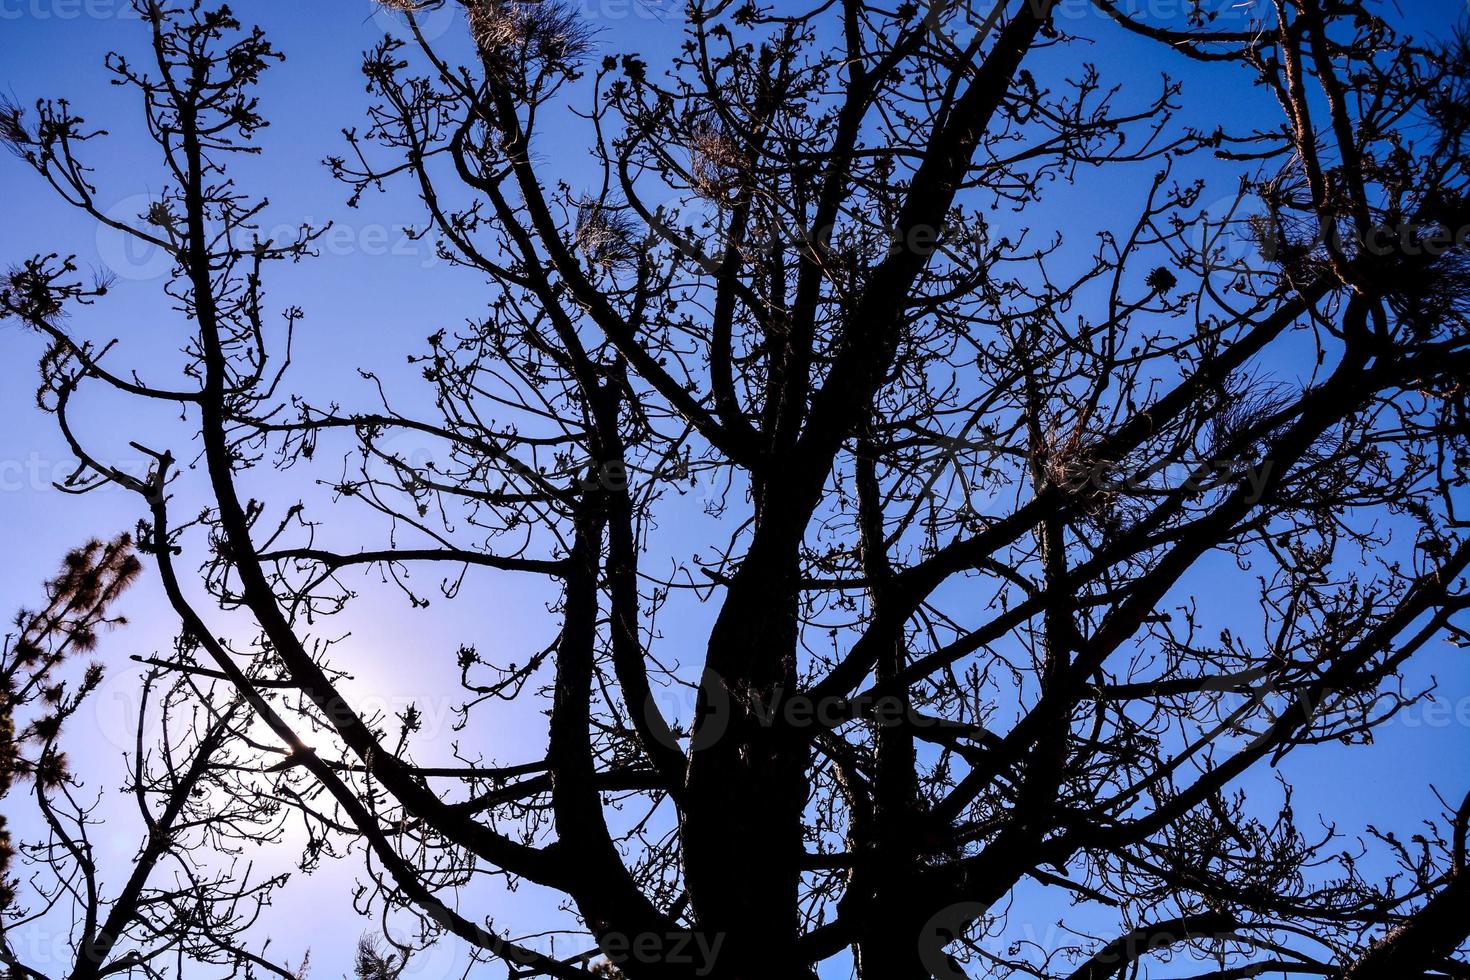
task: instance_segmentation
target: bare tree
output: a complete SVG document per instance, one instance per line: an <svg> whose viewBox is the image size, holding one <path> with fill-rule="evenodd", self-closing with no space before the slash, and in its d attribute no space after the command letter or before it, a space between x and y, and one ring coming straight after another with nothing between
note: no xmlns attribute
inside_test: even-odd
<svg viewBox="0 0 1470 980"><path fill-rule="evenodd" d="M485 284L485 307L411 357L430 398L368 374L377 405L357 411L288 388L291 334L302 312L267 300L268 266L310 256L319 228L285 241L256 234L265 205L231 182L227 167L266 122L250 88L279 53L222 8L146 5L154 63L110 59L113 78L141 96L167 183L135 228L99 208L90 129L64 102L5 112L6 139L68 202L168 256L184 364L165 379L65 318L104 296L63 256L35 257L11 274L0 309L46 338L41 395L81 461L76 486L123 485L146 509L138 534L200 659L168 663L178 678L227 682L263 731L229 798L276 800L310 828L308 851L361 846L371 884L358 906L422 917L394 952L363 946L386 969L446 932L524 976L805 977L846 950L865 979L986 974L1102 980L1184 949L1215 959L1217 980L1276 972L1346 978L1465 976L1466 805L1447 805L1412 845L1384 831L1362 846L1298 827L1290 793L1240 792L1241 776L1323 743L1358 744L1424 693L1405 678L1447 638L1466 640L1467 262L1470 51L1401 36L1392 5L1356 0L1277 0L1224 20L1197 4L1178 30L1135 19L1123 3L994 2L974 11L838 0L803 6L693 2L686 44L665 73L633 54L598 59L589 30L560 3L463 2L474 57L458 61L417 27L429 3L401 0L414 43L388 39L365 57L370 118L328 163L355 205L366 192L407 182L442 256ZM466 694L456 758L416 741L420 717L367 718L346 698L323 627L374 570L425 607L424 568L447 597L485 609L486 636L455 651ZM1085 53L1135 35L1156 43L1159 57L1213 64L1221 89L1274 94L1280 118L1200 126L1212 105L1165 75L1154 92L1117 88ZM182 412L194 432L183 445L149 445L146 478L109 466L71 424L92 389ZM484 880L533 883L566 897L589 952L552 956L459 900ZM540 578L556 598L540 649L503 650L494 631L500 574ZM1035 896L1117 919L1117 939L1072 931L1009 950L984 943ZM544 750L506 761L472 736L487 712L530 699L547 707ZM580 118L602 180L572 189L535 153L539 131ZM382 525L366 548L299 498L304 471ZM197 569L221 609L248 612L259 642L231 648L191 596ZM204 513L177 514L178 460L198 458L209 482ZM692 485L713 520L697 532L660 523ZM1109 196L1108 226L1078 232L1077 191ZM708 622L700 650L664 641L669 617ZM439 446L431 462L395 452L390 436L407 430ZM659 691L697 684L692 718L662 711ZM1224 589L1235 597L1225 625L1198 601ZM1402 865L1397 875L1365 874L1368 857Z"/></svg>
<svg viewBox="0 0 1470 980"><path fill-rule="evenodd" d="M145 712L138 717L136 750L125 790L135 797L146 833L122 882L112 882L92 838L101 822L95 774L76 774L64 749L64 731L103 682L104 666L96 661L79 667L70 658L94 650L100 630L125 622L110 609L142 569L128 535L106 543L93 541L67 554L60 575L47 584L43 609L19 612L0 659L0 731L4 734L0 789L11 790L17 778L28 781L32 822L42 829L42 838L6 840L0 950L9 977L42 978L55 968L56 948L11 943L11 936L59 929L70 938L71 953L63 965L69 980L116 975L162 976L155 964L183 954L195 962L234 965L234 975L254 975L251 965L284 977L298 976L245 949L241 938L282 878L256 882L229 861L241 842L269 840L274 836L269 808L241 807L232 754L244 714L231 691L221 696L184 678L161 682L166 672L155 667L145 677L139 703L158 702L161 735L156 746L144 741L153 719ZM192 661L193 643L179 640L179 662Z"/></svg>

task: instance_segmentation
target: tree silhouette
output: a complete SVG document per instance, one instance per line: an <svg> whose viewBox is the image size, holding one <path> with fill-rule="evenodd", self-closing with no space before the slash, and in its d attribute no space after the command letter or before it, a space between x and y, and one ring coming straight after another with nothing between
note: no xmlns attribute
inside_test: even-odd
<svg viewBox="0 0 1470 980"><path fill-rule="evenodd" d="M862 978L1130 976L1184 950L1213 961L1215 980L1281 972L1352 979L1466 975L1466 802L1427 816L1417 838L1299 826L1291 789L1242 778L1332 742L1354 746L1427 693L1412 680L1464 631L1466 542L1469 49L1404 37L1392 5L1355 0L1275 0L1229 18L1196 5L1176 30L1134 16L1125 3L994 2L973 10L848 0L809 4L691 3L687 41L664 71L633 54L603 57L571 7L465 0L466 57L418 28L429 3L394 2L414 41L385 40L365 56L369 120L328 163L354 206L367 193L407 183L442 257L484 286L485 306L411 355L422 391L367 373L377 406L361 411L289 386L290 337L303 312L266 297L268 267L312 256L320 227L283 241L256 234L266 204L231 181L228 166L267 122L251 88L280 53L223 7L144 5L155 63L109 59L113 80L140 95L166 183L134 227L105 213L89 162L99 134L60 101L4 112L6 140L71 204L169 258L182 368L124 364L125 347L88 339L74 322L107 292L60 255L33 257L9 276L0 309L45 337L41 395L80 461L74 489L120 484L146 509L137 533L189 638L185 654L157 665L180 683L226 684L257 727L212 806L291 810L309 830L304 862L355 845L370 882L357 907L420 917L390 955L367 941L371 972L447 933L523 977L806 978L847 951ZM466 697L454 757L421 739L417 708L385 722L353 708L325 624L353 600L365 569L395 583L421 608L425 569L446 598L483 610L486 634L454 652ZM89 390L182 413L192 432L177 445L138 442L153 464L142 478L109 464L72 423ZM1279 118L1239 120L1166 75L1152 92L1115 84L1087 51L1147 40L1161 61L1210 65L1222 90L1275 96ZM567 957L500 927L462 897L492 879L563 895L589 952ZM503 649L496 587L508 574L543 582L554 599L539 649ZM544 747L505 761L475 733L506 702L545 707ZM580 118L600 180L579 191L536 152L542 132ZM256 639L227 641L193 594L202 582L221 609L248 613ZM1066 907L1060 932L998 949L984 938ZM195 457L208 480L202 514L171 506ZM693 531L665 515L697 491L711 520ZM332 507L300 503L305 471L332 490ZM693 715L666 710L669 687L697 690ZM394 450L401 432L437 446L429 460ZM383 529L364 547L348 506ZM696 647L665 638L703 623ZM198 956L222 949L201 922Z"/></svg>
<svg viewBox="0 0 1470 980"><path fill-rule="evenodd" d="M370 935L366 934L359 939L356 956L355 973L357 980L393 980L401 974L401 968L395 969L396 954L383 950L383 944Z"/></svg>
<svg viewBox="0 0 1470 980"><path fill-rule="evenodd" d="M45 586L46 605L38 612L20 611L0 657L0 730L4 735L0 788L9 793L18 780L28 780L33 814L45 836L0 851L5 875L0 914L0 956L10 977L91 980L116 974L154 976L174 956L196 964L230 965L247 977L263 972L297 980L305 975L307 960L290 970L247 948L253 939L243 937L285 877L256 880L230 858L240 843L279 839L280 807L241 804L244 795L230 785L241 766L236 750L249 740L240 701L226 685L200 685L195 678L156 668L146 672L139 695L141 703L157 702L158 745L145 748L154 716L139 713L134 757L123 789L135 797L146 832L120 885L108 880L92 835L104 820L82 774L74 773L63 746L64 729L95 696L105 671L97 661L78 668L68 659L93 650L100 630L125 623L110 608L143 570L128 534L104 543L94 540L66 554L60 574ZM15 935L59 929L70 941L58 975L48 946L11 942ZM177 664L191 663L196 645L185 636L176 643ZM37 948L47 956L43 964L32 963Z"/></svg>
<svg viewBox="0 0 1470 980"><path fill-rule="evenodd" d="M14 619L14 632L6 634L0 657L0 798L8 794L18 779L32 780L40 800L70 781L69 763L57 743L62 727L101 681L102 665L88 664L78 683L70 685L62 676L64 661L72 654L92 652L99 629L124 622L120 617L108 618L108 608L137 575L141 567L131 552L131 543L125 536L107 544L95 540L67 554L60 574L46 585L46 607L36 612L21 610ZM15 892L9 876L15 854L4 816L0 814L0 907L8 909L14 904ZM27 742L36 744L36 752L25 753Z"/></svg>

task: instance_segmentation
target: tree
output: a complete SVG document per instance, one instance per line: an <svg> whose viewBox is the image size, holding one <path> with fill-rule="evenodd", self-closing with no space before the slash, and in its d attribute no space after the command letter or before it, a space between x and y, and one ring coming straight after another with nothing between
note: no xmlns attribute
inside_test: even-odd
<svg viewBox="0 0 1470 980"><path fill-rule="evenodd" d="M122 621L108 616L108 608L141 569L125 536L106 545L96 540L66 555L61 574L47 585L47 605L38 612L21 610L14 619L15 632L7 634L0 655L0 798L9 793L18 778L32 780L39 800L46 806L48 795L67 783L69 776L67 757L56 743L62 726L101 681L102 665L88 665L73 692L60 675L68 654L93 650L98 630ZM16 898L9 878L15 846L0 814L0 907L9 908ZM24 748L29 741L37 744L38 750L28 755Z"/></svg>
<svg viewBox="0 0 1470 980"><path fill-rule="evenodd" d="M1102 980L1186 948L1216 958L1218 980L1277 972L1349 978L1464 975L1467 804L1447 805L1412 846L1385 832L1356 852L1335 828L1315 839L1298 826L1289 792L1240 791L1242 776L1329 742L1358 744L1423 693L1404 678L1449 639L1466 639L1467 277L1467 45L1403 37L1391 5L1355 0L1276 0L1255 19L1194 11L1175 29L1133 17L1125 3L996 2L977 11L866 3L691 5L687 43L664 75L633 54L602 59L570 7L466 0L473 57L457 60L416 26L429 4L394 0L416 40L386 40L364 58L370 119L328 163L355 205L364 193L407 181L444 258L485 282L486 308L411 356L435 410L372 374L378 406L352 411L288 389L291 332L303 313L267 300L269 265L311 256L318 227L285 241L254 234L265 205L228 178L266 118L250 89L280 53L223 7L145 5L155 64L110 59L114 80L140 94L167 183L134 228L103 213L87 161L97 134L63 102L5 112L6 139L69 203L170 256L184 365L164 380L66 319L106 294L63 256L34 257L11 274L0 309L45 338L41 396L80 459L79 485L123 485L146 509L137 534L200 658L167 663L179 677L226 681L271 738L231 793L276 798L312 828L308 848L362 847L374 906L422 916L389 959L447 932L522 976L803 977L849 949L859 976L886 980L979 973ZM429 605L411 572L428 568L447 599L473 588L493 620L493 573L541 578L557 597L545 647L530 654L459 649L467 726L503 702L545 702L545 750L521 761L428 758L413 709L388 724L353 710L319 623L351 602L367 568ZM1154 93L1115 89L1081 43L1118 44L1133 34L1155 43L1159 58L1214 64L1221 82L1276 97L1279 120L1197 125L1212 108L1166 75ZM79 396L92 389L181 412L196 433L184 446L149 445L146 478L110 466L74 433ZM456 898L487 876L566 895L593 952L569 958L534 949ZM1009 915L1007 897L1040 894L1117 920L1116 940L1073 935L999 953L978 940ZM535 152L539 131L578 109L604 179L588 194L569 188ZM1138 203L1135 215L1079 242L1044 205L1074 185ZM295 496L313 466L342 501L382 518L382 539L356 544ZM691 485L706 487L718 543L660 528L662 508ZM663 644L659 616L679 607L710 612L697 664ZM228 645L190 593L194 566L221 609L246 611L259 640ZM191 518L174 512L180 459L199 457L210 506ZM406 430L437 441L433 462L396 454L389 437ZM668 716L657 692L697 683L694 717ZM1238 596L1225 629L1200 598L1225 587ZM361 465L341 476L321 460L345 442ZM1400 873L1365 874L1369 852Z"/></svg>
<svg viewBox="0 0 1470 980"><path fill-rule="evenodd" d="M45 927L69 930L70 952L63 964L68 980L90 980L119 973L159 975L152 965L183 954L194 962L262 968L287 978L298 976L247 950L241 937L284 878L252 881L248 869L235 868L228 857L241 841L271 840L277 834L280 806L241 806L239 790L225 787L236 777L234 749L243 741L241 701L231 693L155 667L146 674L140 700L148 704L157 688L159 744L144 750L152 719L145 711L138 718L137 747L124 789L135 797L146 833L121 884L107 881L94 839L100 799L89 797L83 775L75 772L63 746L66 726L95 695L104 678L104 666L94 661L78 668L69 658L95 650L100 631L126 622L111 609L143 569L128 535L105 542L94 540L66 554L60 574L45 585L45 605L38 611L20 611L0 657L0 792L9 793L19 780L28 780L34 820L45 836L13 846L7 834L0 864L4 876L0 920L0 959L11 978L45 978L55 950L11 939ZM196 645L181 637L176 651L180 662L191 662Z"/></svg>

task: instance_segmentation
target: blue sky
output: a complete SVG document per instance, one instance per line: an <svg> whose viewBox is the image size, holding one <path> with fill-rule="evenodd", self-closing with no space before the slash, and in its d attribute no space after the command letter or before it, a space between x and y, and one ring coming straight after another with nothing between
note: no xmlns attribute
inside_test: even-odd
<svg viewBox="0 0 1470 980"><path fill-rule="evenodd" d="M242 20L261 24L288 60L268 72L259 92L271 126L260 138L265 153L238 166L234 176L249 191L270 196L267 228L336 221L317 260L272 271L271 296L307 311L294 364L298 389L354 407L372 404L357 368L380 371L395 393L410 399L413 371L403 360L434 330L459 323L487 301L480 281L435 259L431 242L410 240L400 226L422 220L417 200L402 187L368 196L352 211L320 160L343 149L342 128L361 125L366 104L359 57L396 25L367 0L256 0L235 5ZM68 97L78 112L114 132L89 148L102 201L124 214L163 183L133 92L109 86L101 64L107 50L138 51L147 33L121 0L0 0L0 91L24 105L41 96ZM51 488L71 463L51 420L33 405L38 339L4 324L0 332L0 535L14 558L0 564L0 595L11 608L30 601L63 552L89 535L109 535L132 527L140 514L133 498L113 489L78 499ZM1298 813L1321 810L1348 828L1372 821L1406 830L1436 809L1428 786L1437 781L1448 794L1463 792L1470 772L1470 677L1465 656L1448 647L1422 659L1442 684L1441 704L1395 723L1372 748L1302 754L1284 767L1299 789ZM364 584L368 596L341 626L355 632L342 646L363 697L399 708L407 697L425 702L446 743L453 648L488 632L502 648L530 647L546 637L545 590L513 576L487 576L488 606L437 602L430 612L413 612L396 592ZM0 262L55 251L119 275L108 302L77 317L89 336L122 336L129 348L167 365L179 341L178 322L160 300L153 257L123 252L116 238L57 202L31 173L10 157L0 157ZM146 578L125 601L133 625L105 640L100 654L113 668L92 719L71 732L83 770L115 772L131 739L128 655L167 650L174 626L152 581ZM356 870L351 862L290 886L270 919L273 946L294 961L310 947L316 977L337 977L346 970L355 936L369 924L351 914L346 888ZM1275 109L1268 102L1235 101L1245 88L1233 69L1163 62L1157 48L1113 34L1104 65L1124 82L1124 94L1152 87L1165 67L1186 79L1186 97L1238 124ZM576 0L607 52L637 52L656 70L681 41L682 15L671 0ZM561 129L545 125L535 150L545 169L575 185L593 178L578 123L568 115ZM111 447L113 462L141 466L127 440L177 431L170 420L103 411L89 414L90 436ZM1138 202L1089 190L1058 193L1039 220L1102 227ZM1404 16L1428 33L1441 30L1466 13L1466 0L1405 0ZM483 733L499 763L526 762L536 745L518 754L520 732L536 718L507 716ZM130 802L109 793L107 827L121 868L138 838ZM512 897L486 894L495 914L529 928L545 899L523 891ZM670 503L672 526L698 527L701 501L695 493ZM1206 592L1215 616L1228 621L1233 603L1254 598L1223 589ZM697 638L702 614L695 610L666 624L669 633ZM455 953L427 956L414 976L446 976ZM1284 377L1299 377L1303 366L1283 361L1267 366ZM458 30L457 16L447 13L427 29ZM267 487L269 472L246 480Z"/></svg>

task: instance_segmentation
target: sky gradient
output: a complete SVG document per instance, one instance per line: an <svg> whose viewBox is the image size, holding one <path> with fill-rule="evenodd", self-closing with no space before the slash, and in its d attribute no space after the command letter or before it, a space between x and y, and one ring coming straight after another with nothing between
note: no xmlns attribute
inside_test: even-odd
<svg viewBox="0 0 1470 980"><path fill-rule="evenodd" d="M319 400L335 397L346 408L371 406L372 393L357 369L378 371L393 394L413 406L415 370L404 362L434 330L460 323L488 301L482 281L435 258L431 239L414 240L401 227L423 222L419 202L403 185L367 195L355 211L320 161L345 149L341 129L364 123L362 52L399 27L368 0L256 0L234 5L243 22L261 24L288 60L268 72L258 92L268 119L260 157L238 161L232 173L245 190L270 197L266 228L335 222L316 259L271 270L270 297L306 310L293 367L294 387ZM70 98L76 111L112 134L87 147L108 212L130 217L164 181L133 91L109 86L101 63L108 50L140 51L148 34L121 0L0 0L0 91L24 106L43 96ZM428 713L430 737L449 745L455 692L454 648L469 640L510 650L544 643L550 594L538 583L491 573L478 578L474 596L413 611L399 592L366 575L360 601L331 630L352 632L339 649L361 703L398 711L412 699ZM1402 715L1372 747L1300 753L1282 768L1297 790L1297 813L1320 812L1350 829L1370 822L1411 834L1420 819L1439 810L1429 786L1462 793L1470 772L1470 659L1449 645L1418 660L1416 681L1440 684L1438 698ZM88 538L131 529L140 515L136 499L113 488L77 499L52 487L75 465L51 420L33 403L40 338L6 322L0 330L0 537L13 557L0 564L0 597L12 608L32 602L63 552ZM126 250L119 237L65 206L19 161L0 155L0 260L9 265L37 253L75 253L83 266L107 270L118 279L106 302L77 317L87 336L117 337L161 366L173 361L183 333L161 297L158 257ZM147 575L123 603L132 625L105 638L99 655L109 666L109 680L69 739L89 786L104 790L105 833L122 868L137 844L139 823L130 799L115 794L137 709L130 656L166 652L177 627L152 578ZM356 935L374 924L353 914L348 897L357 862L349 859L289 885L265 926L275 950L293 964L309 949L315 978L347 974ZM671 1L575 0L582 15L600 31L600 53L636 52L657 71L682 40L682 13ZM141 471L145 464L126 443L152 433L179 433L173 420L112 413L88 412L89 437L112 447L111 462ZM1204 110L1242 123L1273 106L1232 102L1244 89L1237 77L1224 84L1217 68L1169 63ZM534 150L544 170L575 186L594 177L579 122L568 114L564 130L546 126ZM1091 229L1136 206L1137 200L1060 187L1039 220ZM1115 37L1106 62L1127 87L1157 85L1159 53L1135 38ZM523 762L517 738L540 716L508 713L477 733L497 763ZM1424 33L1442 32L1466 14L1466 0L1405 0L1405 16ZM667 526L686 529L691 543L710 530L698 488L668 504ZM527 926L547 901L527 889L512 897L486 892L489 912ZM461 954L448 948L420 958L408 976L452 976ZM693 609L664 624L666 634L697 641L705 619ZM1207 594L1210 617L1228 621L1234 601L1254 601L1220 589ZM344 507L337 535L363 528L363 546L379 545L380 524L362 524ZM278 493L284 479L265 467L241 481L256 494ZM429 31L460 32L458 15L447 11L429 20ZM1265 366L1284 378L1302 378L1304 366L1284 361ZM294 481L287 492L324 501L329 495ZM1023 927L1045 936L1050 923L1040 914ZM270 859L291 866L295 856L284 846ZM1262 770L1248 782L1263 786L1274 777ZM65 937L38 935L36 944L63 942Z"/></svg>

